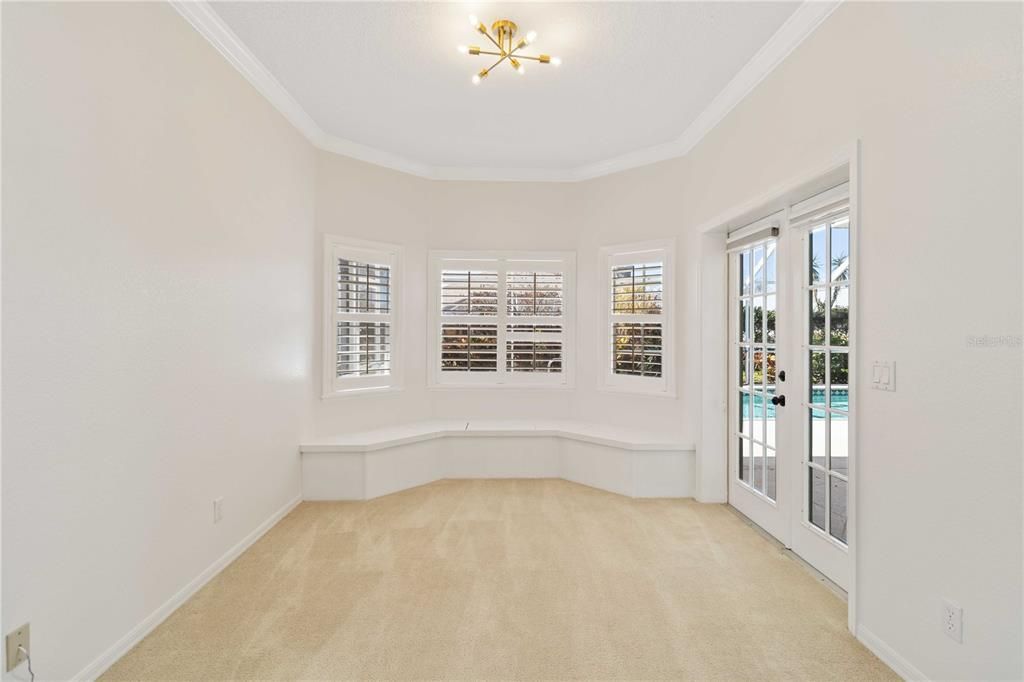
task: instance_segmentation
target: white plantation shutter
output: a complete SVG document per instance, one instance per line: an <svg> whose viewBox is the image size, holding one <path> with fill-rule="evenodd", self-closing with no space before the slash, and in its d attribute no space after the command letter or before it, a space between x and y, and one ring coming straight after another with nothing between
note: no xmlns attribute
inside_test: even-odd
<svg viewBox="0 0 1024 682"><path fill-rule="evenodd" d="M498 368L497 355L497 325L491 324L446 323L441 325L441 370L447 372L496 372Z"/></svg>
<svg viewBox="0 0 1024 682"><path fill-rule="evenodd" d="M607 357L605 384L612 388L667 394L670 388L668 359L671 326L670 312L672 248L670 243L604 248L608 286L606 303Z"/></svg>
<svg viewBox="0 0 1024 682"><path fill-rule="evenodd" d="M563 336L564 326L561 322L564 315L564 274L559 270L548 271L547 264L542 264L544 270L518 269L506 273L506 305L509 321L506 327L505 362L507 372L528 373L560 374L563 370ZM517 268L523 263L514 263Z"/></svg>
<svg viewBox="0 0 1024 682"><path fill-rule="evenodd" d="M432 318L437 342L434 381L440 384L486 384L498 386L532 384L568 384L568 354L570 294L574 271L574 259L571 254L517 254L445 252L431 254L434 285L434 314Z"/></svg>
<svg viewBox="0 0 1024 682"><path fill-rule="evenodd" d="M446 315L497 316L498 302L498 273L494 270L444 270L441 275L442 285L442 312Z"/></svg>
<svg viewBox="0 0 1024 682"><path fill-rule="evenodd" d="M361 390L394 386L394 348L397 250L388 250L384 244L376 248L361 242L350 242L337 237L327 236L325 243L325 273L327 277L328 309L325 315L324 368L325 396Z"/></svg>

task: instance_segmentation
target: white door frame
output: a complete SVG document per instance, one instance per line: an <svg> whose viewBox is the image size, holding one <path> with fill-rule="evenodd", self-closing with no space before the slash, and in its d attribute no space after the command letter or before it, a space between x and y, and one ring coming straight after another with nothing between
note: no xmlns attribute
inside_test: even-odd
<svg viewBox="0 0 1024 682"><path fill-rule="evenodd" d="M859 237L862 227L860 212L860 140L855 140L782 183L726 210L697 227L700 248L699 303L701 324L700 375L701 395L713 397L700 401L700 434L697 457L697 500L709 502L722 502L728 499L728 440L729 426L728 397L725 391L729 377L728 328L728 259L726 254L725 233L814 193L814 186L818 184L817 191L827 189L845 170L850 186L850 217L855 229L851 229L850 248L852 268L851 309L850 322L853 339L850 361L850 410L851 414L847 536L849 551L848 629L857 636L858 577L857 564L859 491L858 480L859 458L859 420L852 417L858 410L861 365L857 335L859 310Z"/></svg>

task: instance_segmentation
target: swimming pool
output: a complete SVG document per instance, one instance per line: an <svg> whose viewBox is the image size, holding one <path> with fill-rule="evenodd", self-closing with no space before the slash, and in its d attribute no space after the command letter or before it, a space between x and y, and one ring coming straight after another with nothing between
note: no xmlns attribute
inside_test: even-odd
<svg viewBox="0 0 1024 682"><path fill-rule="evenodd" d="M832 408L839 410L848 411L849 407L849 400L848 389L832 388ZM824 408L825 400L825 388L816 388L812 390L811 399L812 405ZM775 391L770 391L765 402L766 415L768 419L775 419L776 407L769 402ZM747 419L750 415L750 406L751 394L742 393L743 418ZM762 408L761 399L758 395L754 405L755 416L760 417ZM845 420L847 415L835 414L832 419L839 420Z"/></svg>

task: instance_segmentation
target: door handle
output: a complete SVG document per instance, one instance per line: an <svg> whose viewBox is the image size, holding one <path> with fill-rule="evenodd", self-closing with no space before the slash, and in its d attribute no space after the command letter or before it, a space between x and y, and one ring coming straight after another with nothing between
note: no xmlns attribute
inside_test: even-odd
<svg viewBox="0 0 1024 682"><path fill-rule="evenodd" d="M771 403L776 406L784 407L786 403L785 395L780 395L771 397Z"/></svg>

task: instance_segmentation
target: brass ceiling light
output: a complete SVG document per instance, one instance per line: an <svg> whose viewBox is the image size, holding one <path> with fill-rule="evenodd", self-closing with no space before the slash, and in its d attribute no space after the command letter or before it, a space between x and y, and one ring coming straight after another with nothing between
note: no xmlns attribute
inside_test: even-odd
<svg viewBox="0 0 1024 682"><path fill-rule="evenodd" d="M486 26L475 16L470 16L469 20L472 27L487 38L499 51L484 50L477 46L458 46L460 53L471 55L491 55L499 58L495 63L473 75L472 82L477 85L488 76L491 71L507 60L514 70L521 75L526 72L521 60L532 60L542 64L551 64L557 66L561 64L560 58L544 54L533 56L523 54L518 51L536 41L536 32L531 31L514 43L514 37L519 27L509 19L501 19L493 23L489 32Z"/></svg>

